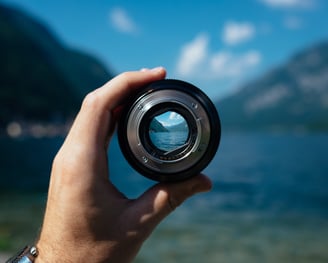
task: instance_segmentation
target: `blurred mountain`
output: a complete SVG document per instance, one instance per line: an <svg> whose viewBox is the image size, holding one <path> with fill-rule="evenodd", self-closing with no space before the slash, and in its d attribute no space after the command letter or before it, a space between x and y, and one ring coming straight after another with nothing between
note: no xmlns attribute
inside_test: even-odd
<svg viewBox="0 0 328 263"><path fill-rule="evenodd" d="M286 64L274 69L255 81L251 82L244 86L236 93L216 103L219 110L222 121L222 126L229 129L241 130L250 129L281 130L328 130L328 42L324 42L309 48L299 53L290 59Z"/></svg>
<svg viewBox="0 0 328 263"><path fill-rule="evenodd" d="M29 121L63 121L75 114L79 108L82 99L87 92L103 84L112 76L99 61L87 54L64 46L49 29L32 17L20 10L0 4L0 123L0 128L12 120Z"/></svg>

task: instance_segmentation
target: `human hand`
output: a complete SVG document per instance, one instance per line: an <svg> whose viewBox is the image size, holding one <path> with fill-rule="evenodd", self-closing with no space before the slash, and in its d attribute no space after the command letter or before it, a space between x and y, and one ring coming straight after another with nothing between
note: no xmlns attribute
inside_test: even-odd
<svg viewBox="0 0 328 263"><path fill-rule="evenodd" d="M147 83L164 78L166 73L163 68L154 68L156 69L124 73L111 80L102 87L87 95L66 139L54 160L51 174L46 211L39 240L37 244L39 255L36 260L37 263L48 262L116 262L130 262L134 259L142 244L160 222L187 198L197 193L211 190L211 181L201 174L186 181L172 184L159 183L149 189L137 199L129 200L111 183L108 170L107 149L118 118L119 109L124 103L128 96Z"/></svg>

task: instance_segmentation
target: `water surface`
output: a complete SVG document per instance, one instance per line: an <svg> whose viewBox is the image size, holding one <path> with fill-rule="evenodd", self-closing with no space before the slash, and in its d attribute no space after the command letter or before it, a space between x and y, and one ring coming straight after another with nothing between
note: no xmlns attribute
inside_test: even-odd
<svg viewBox="0 0 328 263"><path fill-rule="evenodd" d="M213 181L213 190L209 193L197 195L181 206L160 225L143 247L135 262L202 262L206 263L219 262L328 262L328 156L328 134L266 134L262 133L240 134L223 134L220 148L216 156L205 172ZM41 190L48 182L51 160L62 142L61 138L12 142L0 141L2 158L1 165L1 189L5 184L11 187L18 184L17 193L0 194L0 250L14 249L16 245L26 244L26 240L34 236L40 224L45 197L45 193L23 194L22 187L37 185ZM111 143L109 163L112 181L130 198L136 198L154 183L138 174L129 166L121 154L116 139ZM16 151L23 151L24 157L19 156Z"/></svg>

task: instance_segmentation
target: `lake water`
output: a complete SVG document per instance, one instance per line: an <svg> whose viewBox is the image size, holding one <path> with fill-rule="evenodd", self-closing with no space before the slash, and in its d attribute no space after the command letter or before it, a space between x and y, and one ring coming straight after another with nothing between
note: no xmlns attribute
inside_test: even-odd
<svg viewBox="0 0 328 263"><path fill-rule="evenodd" d="M143 247L135 262L139 263L158 262L203 263L226 262L328 262L328 134L269 134L259 133L241 134L235 133L231 134L223 133L220 147L216 156L205 172L213 181L213 190L209 193L197 195L182 205L160 225ZM11 154L2 155L1 172L2 190L4 185L38 185L37 181L47 182L49 167L53 155L61 144L62 140L52 140L9 142L0 142L2 154L7 147L22 151L29 162L18 159L10 161L15 155ZM16 194L0 195L0 234L9 238L17 237L18 242L24 242L20 236L27 237L32 234L18 231L25 224L32 224L41 220L40 208L44 204L45 194L35 194L25 195L17 192ZM111 177L118 188L133 199L154 183L138 174L128 166L120 152L116 139L111 144L109 160L114 159L110 164ZM38 179L27 171L44 173L44 178ZM25 214L25 222L23 217L19 220L12 218L18 213ZM20 169L25 169L25 176L14 174ZM44 154L45 149L49 155Z"/></svg>
<svg viewBox="0 0 328 263"><path fill-rule="evenodd" d="M162 150L165 151L171 151L176 149L184 145L186 142L188 138L188 131L176 131L174 132L150 132L149 134L152 142L157 148Z"/></svg>

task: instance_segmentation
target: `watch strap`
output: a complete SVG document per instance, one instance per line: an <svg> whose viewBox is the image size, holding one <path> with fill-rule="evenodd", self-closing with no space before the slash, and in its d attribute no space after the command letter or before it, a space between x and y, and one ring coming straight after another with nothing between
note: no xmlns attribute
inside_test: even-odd
<svg viewBox="0 0 328 263"><path fill-rule="evenodd" d="M6 261L6 263L33 263L38 255L38 251L36 247L34 246L25 246L23 250L18 253L18 254Z"/></svg>

